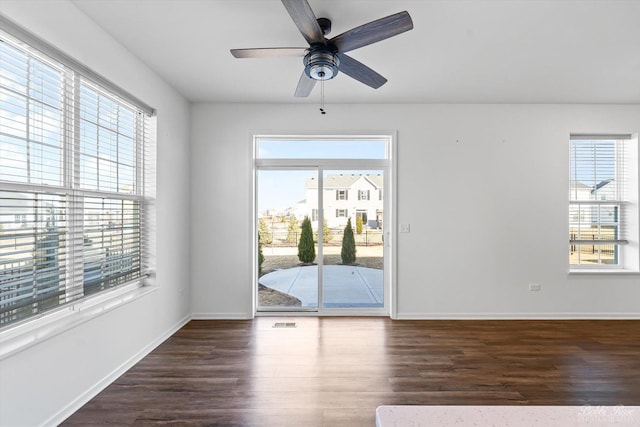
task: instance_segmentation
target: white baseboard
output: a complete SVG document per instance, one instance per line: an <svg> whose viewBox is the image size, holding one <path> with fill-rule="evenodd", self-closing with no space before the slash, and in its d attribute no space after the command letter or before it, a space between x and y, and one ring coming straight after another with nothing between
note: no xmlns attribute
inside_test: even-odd
<svg viewBox="0 0 640 427"><path fill-rule="evenodd" d="M193 320L251 320L254 316L250 315L247 313L192 313L191 318Z"/></svg>
<svg viewBox="0 0 640 427"><path fill-rule="evenodd" d="M158 346L190 321L192 317L189 315L183 318L161 335L119 366L108 375L75 399L47 420L43 425L47 426L54 425L58 425L78 410L123 374L146 356Z"/></svg>
<svg viewBox="0 0 640 427"><path fill-rule="evenodd" d="M400 320L640 320L640 313L398 313L395 319Z"/></svg>

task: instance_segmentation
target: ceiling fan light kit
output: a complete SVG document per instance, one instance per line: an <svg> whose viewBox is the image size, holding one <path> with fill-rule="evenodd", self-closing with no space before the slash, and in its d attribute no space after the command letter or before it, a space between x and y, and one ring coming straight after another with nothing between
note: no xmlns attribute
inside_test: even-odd
<svg viewBox="0 0 640 427"><path fill-rule="evenodd" d="M333 79L338 74L339 64L339 59L337 55L325 47L312 48L304 57L305 73L309 78L321 81Z"/></svg>
<svg viewBox="0 0 640 427"><path fill-rule="evenodd" d="M308 44L309 48L267 48L231 49L232 55L237 58L259 58L279 56L303 56L304 69L295 92L295 97L307 97L313 89L317 80L323 82L334 78L341 72L370 87L376 89L386 83L387 79L365 65L345 54L347 52L391 37L413 29L413 23L408 12L404 11L376 20L352 29L330 39L325 37L331 30L331 21L326 18L316 18L307 0L281 0L284 6Z"/></svg>

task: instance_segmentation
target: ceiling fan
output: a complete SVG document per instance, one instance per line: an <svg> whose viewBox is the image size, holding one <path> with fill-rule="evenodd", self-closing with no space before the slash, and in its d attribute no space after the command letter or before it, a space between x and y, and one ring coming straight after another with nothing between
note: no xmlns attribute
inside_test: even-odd
<svg viewBox="0 0 640 427"><path fill-rule="evenodd" d="M391 37L413 29L413 23L408 12L404 11L376 20L352 29L330 39L324 38L331 31L331 21L326 18L316 18L307 0L281 0L294 22L310 46L306 48L265 48L231 49L231 54L237 58L261 58L285 56L298 56L303 57L304 69L297 86L295 93L295 97L308 97L315 85L316 81L324 81L334 78L339 71L375 89L386 83L387 79L370 68L345 53Z"/></svg>

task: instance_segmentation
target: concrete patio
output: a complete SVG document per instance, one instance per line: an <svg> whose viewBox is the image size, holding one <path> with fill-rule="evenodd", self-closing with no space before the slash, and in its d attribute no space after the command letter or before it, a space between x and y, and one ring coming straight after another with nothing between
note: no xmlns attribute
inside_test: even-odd
<svg viewBox="0 0 640 427"><path fill-rule="evenodd" d="M325 265L323 269L323 282L324 308L375 307L383 307L384 302L383 285L383 270L356 266L336 265ZM302 307L318 307L318 265L300 266L275 271L260 277L259 283L265 286L298 298L301 302Z"/></svg>

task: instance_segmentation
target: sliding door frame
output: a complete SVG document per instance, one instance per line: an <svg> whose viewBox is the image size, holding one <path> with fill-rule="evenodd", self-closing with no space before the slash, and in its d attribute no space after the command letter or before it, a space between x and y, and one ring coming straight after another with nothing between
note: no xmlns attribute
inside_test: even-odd
<svg viewBox="0 0 640 427"><path fill-rule="evenodd" d="M396 211L396 142L395 132L378 134L328 135L253 135L251 210L251 264L253 268L253 279L251 284L252 312L254 316L285 315L306 316L389 316L395 319L397 311L396 267L397 249L395 243L395 234L397 230ZM258 271L257 254L258 250L257 233L257 223L258 171L265 170L317 170L319 189L323 188L324 170L382 170L384 174L384 238L383 252L384 256L384 304L382 308L323 308L323 285L322 268L318 268L318 305L317 310L292 311L288 310L268 311L258 311ZM386 140L387 159L257 159L258 141L265 138L288 140L353 140L377 138ZM323 191L318 191L318 223L322 224L324 219L323 198ZM323 267L323 245L318 243L318 265ZM318 227L318 242L322 241L322 227Z"/></svg>

